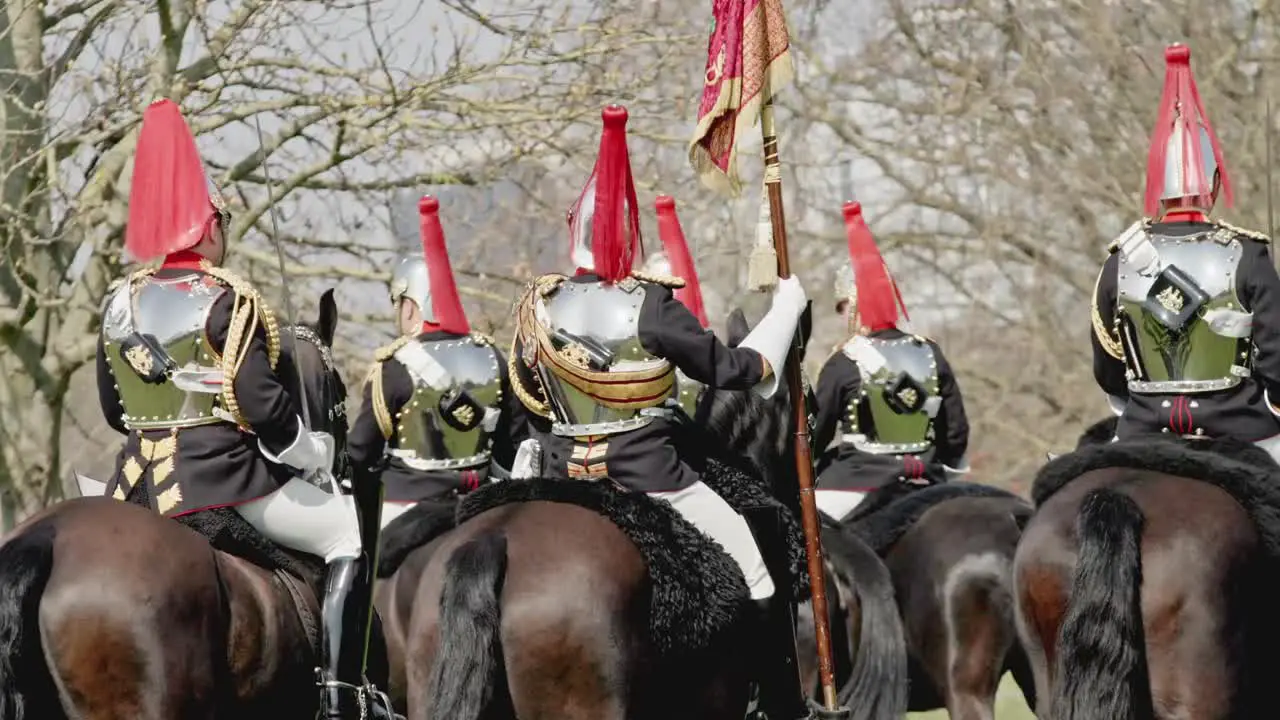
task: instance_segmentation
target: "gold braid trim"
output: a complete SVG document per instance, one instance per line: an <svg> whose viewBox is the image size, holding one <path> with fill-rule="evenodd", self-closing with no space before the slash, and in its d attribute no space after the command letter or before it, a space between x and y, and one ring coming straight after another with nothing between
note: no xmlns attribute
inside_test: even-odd
<svg viewBox="0 0 1280 720"><path fill-rule="evenodd" d="M565 280L564 276L545 275L527 284L515 307L516 321L510 349L507 355L507 368L510 385L516 396L531 413L549 419L553 419L549 402L545 400L546 392L536 371L531 371L530 376L537 387L532 389L525 386L517 367L517 355L521 354L522 344L530 341L533 336L533 326L536 322L534 315L534 305L539 299L558 287ZM535 392L544 399L535 397Z"/></svg>
<svg viewBox="0 0 1280 720"><path fill-rule="evenodd" d="M489 347L494 347L495 345L493 338L485 334L474 331L471 334L471 339L479 345Z"/></svg>
<svg viewBox="0 0 1280 720"><path fill-rule="evenodd" d="M278 322L252 285L229 270L215 266L205 259L201 264L201 271L230 287L234 294L233 306L225 345L222 349L221 369L223 373L222 405L240 427L247 428L248 424L240 411L238 400L235 394L234 383L250 348L260 321L266 334L269 365L273 372L277 367L280 351L280 339Z"/></svg>
<svg viewBox="0 0 1280 720"><path fill-rule="evenodd" d="M1269 236L1261 232L1238 227L1221 220L1215 220L1214 225L1240 236L1266 244L1270 243Z"/></svg>
<svg viewBox="0 0 1280 720"><path fill-rule="evenodd" d="M637 280L675 289L683 288L687 283L683 278L672 276L651 274L638 271L633 271L630 276Z"/></svg>
<svg viewBox="0 0 1280 720"><path fill-rule="evenodd" d="M377 362L371 368L365 384L370 384L370 396L375 419L384 439L389 440L394 436L394 425L387 405L384 391L383 366L382 362Z"/></svg>
<svg viewBox="0 0 1280 720"><path fill-rule="evenodd" d="M414 337L406 335L398 338L389 344L381 347L375 350L375 360L380 363L392 358L396 352L411 341Z"/></svg>
<svg viewBox="0 0 1280 720"><path fill-rule="evenodd" d="M1123 346L1117 337L1115 337L1105 325L1099 311L1098 304L1098 290L1105 267L1099 272L1091 298L1091 317L1094 334L1098 339L1100 344L1106 353L1117 360L1124 361L1124 355Z"/></svg>

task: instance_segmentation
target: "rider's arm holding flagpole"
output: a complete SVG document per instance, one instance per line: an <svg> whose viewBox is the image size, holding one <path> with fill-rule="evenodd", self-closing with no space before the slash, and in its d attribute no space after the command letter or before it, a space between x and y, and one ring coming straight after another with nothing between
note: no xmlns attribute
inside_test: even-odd
<svg viewBox="0 0 1280 720"><path fill-rule="evenodd" d="M797 321L805 306L804 292L797 280L779 285L770 311L737 347L731 348L722 343L712 332L703 328L693 313L666 288L654 287L652 302L647 298L642 307L638 326L641 343L647 351L671 361L691 379L711 387L742 391L756 386L762 395L769 396L778 384L774 368L782 367Z"/></svg>
<svg viewBox="0 0 1280 720"><path fill-rule="evenodd" d="M1123 358L1123 347L1115 330L1115 312L1117 301L1117 279L1119 255L1113 252L1105 262L1099 274L1091 300L1093 367L1095 380L1106 395L1110 407L1116 415L1122 414L1129 398L1126 370Z"/></svg>

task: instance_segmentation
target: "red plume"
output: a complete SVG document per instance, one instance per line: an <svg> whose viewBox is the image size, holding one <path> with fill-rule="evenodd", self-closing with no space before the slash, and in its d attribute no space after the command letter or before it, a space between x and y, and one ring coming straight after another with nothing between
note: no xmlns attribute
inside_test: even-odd
<svg viewBox="0 0 1280 720"><path fill-rule="evenodd" d="M853 267L856 290L856 308L860 316L861 324L872 332L897 327L899 309L903 318L909 320L900 292L881 255L870 230L863 217L860 202L847 202L843 207L850 257Z"/></svg>
<svg viewBox="0 0 1280 720"><path fill-rule="evenodd" d="M461 335L470 333L470 327L458 294L439 217L439 202L434 196L424 196L419 201L420 229L424 256L430 283L430 298L438 329L448 332Z"/></svg>
<svg viewBox="0 0 1280 720"><path fill-rule="evenodd" d="M1165 48L1166 73L1157 120L1152 136L1148 159L1144 213L1153 217L1159 215L1161 208L1161 196L1165 193L1166 161L1169 141L1175 130L1181 128L1183 141L1181 176L1189 180L1188 186L1211 188L1214 178L1204 176L1204 159L1199 130L1202 126L1209 137L1221 184L1221 193L1226 207L1233 205L1233 195L1220 143L1209 122L1190 67L1190 50L1185 45L1175 44ZM1209 207L1213 202L1207 193L1197 199L1203 207Z"/></svg>
<svg viewBox="0 0 1280 720"><path fill-rule="evenodd" d="M213 195L193 136L177 105L166 99L153 102L144 112L135 155L129 202L128 224L126 228L125 249L135 261L145 262L193 247L203 239L216 215Z"/></svg>
<svg viewBox="0 0 1280 720"><path fill-rule="evenodd" d="M657 213L659 235L672 269L672 273L686 282L685 286L675 291L675 298L685 304L705 329L709 323L703 303L698 275L689 251L676 211L674 197L659 194L655 202Z"/></svg>
<svg viewBox="0 0 1280 720"><path fill-rule="evenodd" d="M595 274L608 284L619 281L631 275L634 261L642 250L636 194L626 142L627 110L619 105L609 105L602 112L604 125L597 160L587 184L570 214L571 237L578 237L585 229L582 224L590 220L591 246ZM592 213L587 218L582 215L582 206L591 199L594 194Z"/></svg>

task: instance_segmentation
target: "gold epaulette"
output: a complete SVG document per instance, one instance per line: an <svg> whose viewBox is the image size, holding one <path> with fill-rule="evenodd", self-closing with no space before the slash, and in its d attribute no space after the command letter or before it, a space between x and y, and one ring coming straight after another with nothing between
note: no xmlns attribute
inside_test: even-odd
<svg viewBox="0 0 1280 720"><path fill-rule="evenodd" d="M491 347L495 346L495 343L492 337L477 331L471 331L471 339L478 345L482 346Z"/></svg>
<svg viewBox="0 0 1280 720"><path fill-rule="evenodd" d="M269 366L274 372L278 363L280 352L279 326L274 314L251 284L230 270L216 266L207 260L202 260L200 265L201 271L229 287L235 295L225 345L221 350L223 379L222 398L224 408L241 427L248 427L248 423L242 416L234 390L234 383L249 349L258 324L262 324L267 340Z"/></svg>
<svg viewBox="0 0 1280 720"><path fill-rule="evenodd" d="M1269 236L1261 232L1238 227L1221 220L1215 220L1213 224L1219 228L1230 232L1236 235L1266 244L1270 243Z"/></svg>
<svg viewBox="0 0 1280 720"><path fill-rule="evenodd" d="M651 274L638 271L633 271L630 276L637 280L675 289L683 288L687 284L685 280L679 277L673 276Z"/></svg>
<svg viewBox="0 0 1280 720"><path fill-rule="evenodd" d="M374 356L377 363L381 363L393 357L396 352L410 342L414 337L406 335L398 338L389 344L381 347L375 350Z"/></svg>
<svg viewBox="0 0 1280 720"><path fill-rule="evenodd" d="M526 294L529 289L535 290L538 297L546 297L551 294L559 288L561 284L568 280L567 276L556 273L552 273L539 276L530 281L526 288Z"/></svg>

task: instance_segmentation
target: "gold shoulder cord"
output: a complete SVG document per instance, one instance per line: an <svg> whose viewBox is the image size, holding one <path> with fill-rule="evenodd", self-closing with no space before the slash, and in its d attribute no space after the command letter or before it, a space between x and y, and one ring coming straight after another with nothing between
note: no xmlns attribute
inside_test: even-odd
<svg viewBox="0 0 1280 720"><path fill-rule="evenodd" d="M1124 361L1124 353L1122 344L1106 327L1100 314L1098 306L1098 290L1105 268L1105 264L1103 269L1099 272L1091 298L1091 317L1094 334L1098 339L1100 344L1106 353L1117 360Z"/></svg>
<svg viewBox="0 0 1280 720"><path fill-rule="evenodd" d="M516 305L516 324L507 358L507 367L509 383L516 396L529 411L541 417L552 419L548 401L538 399L529 388L525 387L517 368L517 341L526 341L532 334L531 323L535 323L533 304L540 298L549 294L564 280L563 276L542 276L526 286L524 293ZM539 383L537 392L546 398L545 389L540 386L540 381L535 371L532 376L535 383Z"/></svg>
<svg viewBox="0 0 1280 720"><path fill-rule="evenodd" d="M384 389L383 365L380 360L373 365L366 379L366 384L370 385L370 398L375 419L380 430L385 440L390 440L394 433L394 427L386 401Z"/></svg>
<svg viewBox="0 0 1280 720"><path fill-rule="evenodd" d="M258 322L262 322L267 338L269 365L274 372L277 366L280 352L279 326L273 313L265 304L256 290L246 281L227 269L214 266L206 260L201 263L202 271L229 286L235 295L227 337L222 353L223 391L223 406L240 427L249 427L241 413L234 389L234 383L250 347Z"/></svg>
<svg viewBox="0 0 1280 720"><path fill-rule="evenodd" d="M372 408L378 427L386 440L390 440L394 433L394 424L386 400L384 389L383 364L387 360L392 358L397 351L411 341L413 337L405 335L398 338L391 343L375 350L375 361L366 378L366 384L371 385L370 392Z"/></svg>

